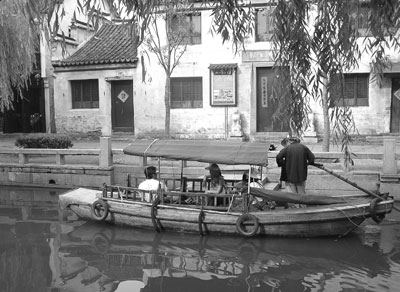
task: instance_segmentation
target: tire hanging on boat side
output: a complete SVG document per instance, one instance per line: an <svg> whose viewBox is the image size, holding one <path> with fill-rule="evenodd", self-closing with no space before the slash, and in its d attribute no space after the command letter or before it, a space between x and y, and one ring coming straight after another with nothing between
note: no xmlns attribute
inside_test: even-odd
<svg viewBox="0 0 400 292"><path fill-rule="evenodd" d="M381 215L376 214L376 210L378 202L382 201L384 199L378 198L376 198L372 200L369 207L371 215L371 217L375 222L379 224L385 217L385 215L383 214L379 214Z"/></svg>
<svg viewBox="0 0 400 292"><path fill-rule="evenodd" d="M255 235L258 231L259 227L259 223L257 217L248 213L244 213L246 214L243 214L237 219L236 226L237 231L242 235L247 237L251 237ZM249 222L249 220L253 227L249 230L247 230L244 223Z"/></svg>
<svg viewBox="0 0 400 292"><path fill-rule="evenodd" d="M104 221L108 215L109 211L109 209L108 205L104 200L100 199L99 199L92 203L91 208L91 214L93 219L97 221Z"/></svg>

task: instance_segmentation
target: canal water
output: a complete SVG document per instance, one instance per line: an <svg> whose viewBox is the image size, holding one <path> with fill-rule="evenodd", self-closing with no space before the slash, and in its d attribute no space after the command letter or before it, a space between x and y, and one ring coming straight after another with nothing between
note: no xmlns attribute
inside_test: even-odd
<svg viewBox="0 0 400 292"><path fill-rule="evenodd" d="M283 291L287 292L306 291L400 291L400 213L394 210L379 226L370 220L354 235L343 238L296 239L263 237L248 239L230 236L209 236L157 233L150 230L137 230L81 221L64 222L59 220L57 201L61 190L12 188L0 186L0 292L55 292L59 291L78 292L101 291L136 292L161 292L264 291Z"/></svg>

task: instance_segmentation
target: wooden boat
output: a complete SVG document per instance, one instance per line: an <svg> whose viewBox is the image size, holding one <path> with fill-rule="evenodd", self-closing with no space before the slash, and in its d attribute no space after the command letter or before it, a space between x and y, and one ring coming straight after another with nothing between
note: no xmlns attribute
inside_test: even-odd
<svg viewBox="0 0 400 292"><path fill-rule="evenodd" d="M266 189L249 188L245 190L231 188L227 194L211 195L193 188L189 191L182 181L180 191L158 192L150 192L151 202L143 201L143 191L133 187L115 186L104 186L102 191L83 188L76 189L60 196L59 202L62 210L70 210L81 218L141 228L151 228L157 231L196 232L202 235L216 233L239 234L248 237L259 235L302 237L335 236L343 236L354 230L369 217L378 223L393 209L394 200L386 195L351 197L312 195L302 195ZM148 141L138 140L123 149L125 154L146 157L154 157L171 160L194 161L232 165L247 165L261 167L267 166L268 160L268 145L264 143L231 142L223 141L178 141L160 140ZM249 203L252 196L271 201L304 204L305 208L288 208L278 207L274 209L252 210ZM219 206L216 198L221 198L225 203ZM191 203L185 203L186 198L191 198ZM241 209L232 208L237 203ZM214 199L210 205L210 196ZM187 177L186 183L191 182Z"/></svg>

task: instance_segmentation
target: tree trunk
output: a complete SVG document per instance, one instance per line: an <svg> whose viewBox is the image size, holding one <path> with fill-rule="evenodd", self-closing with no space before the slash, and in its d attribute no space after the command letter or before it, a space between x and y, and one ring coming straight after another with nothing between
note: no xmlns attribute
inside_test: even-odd
<svg viewBox="0 0 400 292"><path fill-rule="evenodd" d="M50 133L56 133L56 128L55 115L54 96L54 82L52 82L52 88L50 88L49 104L49 108L50 126ZM53 78L52 76L51 78Z"/></svg>
<svg viewBox="0 0 400 292"><path fill-rule="evenodd" d="M167 138L170 138L170 98L171 94L170 81L170 75L167 74L166 78L165 89L165 134Z"/></svg>
<svg viewBox="0 0 400 292"><path fill-rule="evenodd" d="M328 87L328 79L324 77L324 82L322 82L321 98L322 102L323 115L324 127L323 134L323 138L322 151L327 152L329 152L330 144L330 129L329 108L329 103L327 85Z"/></svg>

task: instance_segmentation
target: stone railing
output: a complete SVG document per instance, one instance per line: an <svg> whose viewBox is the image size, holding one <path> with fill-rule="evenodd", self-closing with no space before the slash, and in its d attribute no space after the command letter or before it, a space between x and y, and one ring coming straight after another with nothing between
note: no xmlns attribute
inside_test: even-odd
<svg viewBox="0 0 400 292"><path fill-rule="evenodd" d="M100 137L99 148L95 149L0 149L0 184L10 182L17 184L29 183L32 184L45 184L53 181L55 184L77 186L85 185L92 186L96 185L100 186L102 182L113 183L117 183L126 182L126 173L131 173L139 175L143 175L143 166L149 163L146 158L142 158L136 159L134 165L125 161L121 163L117 160L123 155L122 149L112 149L111 141L110 137ZM383 144L382 153L374 153L360 152L355 154L354 159L365 160L371 159L377 161L373 174L378 177L384 189L390 189L390 193L399 193L396 187L400 185L400 176L398 173L398 162L400 155L396 153L396 143L395 139L385 139ZM314 152L316 157L322 159L339 159L343 158L343 153L339 152ZM19 158L10 163L9 160L2 160L1 156L14 155ZM270 159L273 161L278 152L274 150L268 154ZM75 157L75 164L70 164L66 157ZM40 159L35 159L36 156L46 157L46 163L42 163ZM168 167L163 167L164 171L176 173ZM92 157L90 165L84 157L88 156ZM192 174L197 174L196 170L186 169ZM204 168L198 168L203 172ZM188 166L184 163L183 167Z"/></svg>
<svg viewBox="0 0 400 292"><path fill-rule="evenodd" d="M65 158L68 156L91 156L98 157L99 161L98 166L103 167L109 167L113 165L113 152L111 148L111 139L108 137L101 137L100 140L100 149L34 149L30 148L16 149L0 149L0 155L18 156L18 165L25 165L30 163L30 158L37 157L54 157L53 163L57 166L61 166L65 165ZM0 163L2 163L1 158Z"/></svg>
<svg viewBox="0 0 400 292"><path fill-rule="evenodd" d="M122 149L112 149L111 141L111 137L101 137L100 139L99 148L93 149L30 149L26 148L22 149L0 149L0 155L4 154L9 155L17 155L19 158L18 163L22 165L30 163L30 157L45 156L54 157L54 163L59 166L65 165L65 156L93 156L99 158L99 167L109 167L113 165L113 155L122 155L123 153ZM400 158L400 154L396 154L396 143L395 139L384 139L383 153L359 152L353 155L353 159L371 159L383 161L382 173L388 175L397 174L397 162ZM341 159L343 156L343 152L314 152L317 159ZM268 154L269 158L275 158L279 151L270 151ZM147 159L143 157L139 159L141 165L147 165ZM2 163L1 158L0 163Z"/></svg>

